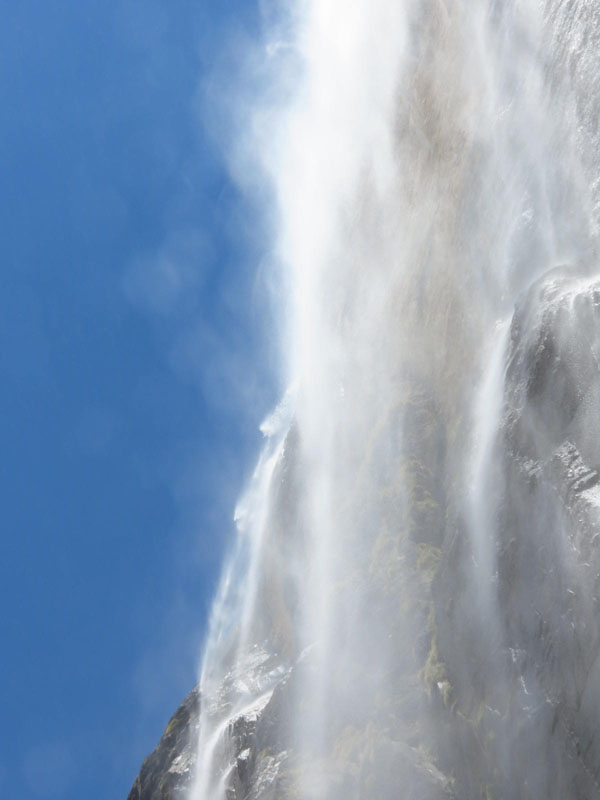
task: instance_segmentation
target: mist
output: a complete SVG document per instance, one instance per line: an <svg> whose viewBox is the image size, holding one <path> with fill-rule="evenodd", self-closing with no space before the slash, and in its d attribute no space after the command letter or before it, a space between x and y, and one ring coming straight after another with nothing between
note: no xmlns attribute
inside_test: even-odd
<svg viewBox="0 0 600 800"><path fill-rule="evenodd" d="M239 101L247 123L231 147L239 182L258 187L276 269L283 400L263 425L264 447L235 515L238 531L215 601L200 671L196 772L187 800L382 798L588 798L600 795L598 631L599 525L600 289L597 261L600 172L597 134L600 18L591 2L429 0L421 2L311 0L268 9L261 41L248 46L248 70Z"/></svg>

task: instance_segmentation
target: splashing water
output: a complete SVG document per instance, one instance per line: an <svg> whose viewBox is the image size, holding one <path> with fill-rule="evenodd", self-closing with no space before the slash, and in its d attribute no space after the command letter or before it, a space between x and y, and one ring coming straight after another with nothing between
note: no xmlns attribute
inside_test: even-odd
<svg viewBox="0 0 600 800"><path fill-rule="evenodd" d="M523 293L553 266L574 264L584 276L575 294L590 298L596 290L592 276L600 211L600 170L595 122L600 111L600 21L591 1L309 0L278 11L268 24L264 55L271 88L248 128L255 134L249 145L272 190L279 220L274 240L280 267L288 275L287 330L281 333L290 344L286 370L293 388L263 428L265 444L248 491L236 511L238 542L226 566L210 622L200 681L202 704L196 778L189 799L489 796L497 784L507 797L521 768L509 767L518 731L543 706L557 702L561 686L543 683L533 641L542 641L520 605L530 601L550 627L553 619L539 609L545 596L541 577L529 596L509 591L530 555L520 542L531 526L523 509L542 503L539 486L550 487L560 435L585 438L593 415L559 423L552 417L552 444L543 454L526 443L538 440L550 399L536 406L536 358L573 351L570 305L540 289L554 310L530 313ZM530 768L530 793L522 797L541 797L541 767ZM537 347L521 355L523 336L540 336ZM543 334L548 319L569 334ZM560 491L543 488L545 508ZM524 476L514 480L507 464L518 464ZM560 549L553 555L565 565L572 556Z"/></svg>

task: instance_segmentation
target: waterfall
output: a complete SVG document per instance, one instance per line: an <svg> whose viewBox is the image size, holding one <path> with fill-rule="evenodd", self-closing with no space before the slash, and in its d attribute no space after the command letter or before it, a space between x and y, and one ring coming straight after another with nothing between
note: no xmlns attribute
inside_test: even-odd
<svg viewBox="0 0 600 800"><path fill-rule="evenodd" d="M585 798L597 791L593 737L583 757L579 744L595 711L568 683L585 686L578 664L595 680L593 652L574 665L556 648L579 649L595 610L588 596L595 555L582 532L591 531L598 452L594 415L599 408L595 310L600 294L595 278L600 192L597 121L600 113L600 15L589 0L534 0L306 0L271 9L260 50L269 88L248 117L250 149L268 188L276 225L272 245L289 291L281 336L288 344L284 372L291 388L264 427L265 445L252 479L236 510L237 538L215 600L201 670L198 769L188 800L236 800L419 797L562 797L569 780ZM566 767L560 748L575 748Z"/></svg>

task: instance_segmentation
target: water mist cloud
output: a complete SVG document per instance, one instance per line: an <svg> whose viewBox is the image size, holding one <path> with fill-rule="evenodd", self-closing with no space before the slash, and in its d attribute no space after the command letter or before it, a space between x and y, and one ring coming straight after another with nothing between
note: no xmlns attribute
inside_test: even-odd
<svg viewBox="0 0 600 800"><path fill-rule="evenodd" d="M285 292L280 319L284 376L296 386L290 415L275 412L252 480L240 505L239 533L215 600L202 666L198 774L189 799L274 796L329 800L334 797L440 797L514 795L527 776L539 797L553 784L553 772L542 767L546 753L560 749L576 727L576 700L562 673L552 672L555 637L570 644L562 650L566 668L578 633L563 605L556 614L549 597L584 570L571 595L584 597L592 563L571 564L566 539L587 540L593 504L586 494L581 536L572 531L559 501L569 467L581 478L581 486L595 486L598 475L569 437L590 433L585 409L551 430L558 436L548 451L528 453L528 437L547 412L560 417L561 405L539 377L549 371L556 392L569 373L567 352L576 357L578 386L586 376L577 347L562 349L562 309L549 314L540 340L519 315L523 303L537 315L540 299L522 292L541 276L551 309L559 308L548 271L565 255L584 262L596 248L588 194L590 179L573 121L576 107L561 61L548 73L552 56L545 12L538 4L475 4L454 0L399 4L306 2L266 19L262 40L235 58L248 69L223 102L234 123L223 138L233 173L258 206ZM555 728L548 707L562 723L550 745L542 738ZM517 763L521 748L535 766ZM206 90L218 94L224 86L215 80ZM580 623L591 611L582 599ZM588 286L578 302L592 303Z"/></svg>

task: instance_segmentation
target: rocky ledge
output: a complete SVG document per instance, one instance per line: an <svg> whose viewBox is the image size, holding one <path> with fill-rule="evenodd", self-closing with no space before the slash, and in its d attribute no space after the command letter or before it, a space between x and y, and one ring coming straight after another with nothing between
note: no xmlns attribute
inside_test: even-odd
<svg viewBox="0 0 600 800"><path fill-rule="evenodd" d="M200 706L199 687L195 687L188 695L171 718L157 747L145 760L129 794L128 800L183 800L193 777L196 760L196 749L195 742L198 725Z"/></svg>

